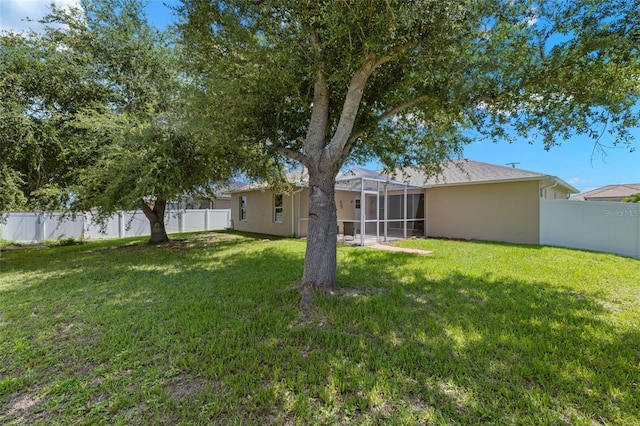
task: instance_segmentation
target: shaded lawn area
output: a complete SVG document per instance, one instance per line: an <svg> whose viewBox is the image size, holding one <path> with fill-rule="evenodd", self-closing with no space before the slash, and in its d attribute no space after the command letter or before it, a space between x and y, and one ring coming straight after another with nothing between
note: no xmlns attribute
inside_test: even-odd
<svg viewBox="0 0 640 426"><path fill-rule="evenodd" d="M434 251L428 256L346 247L338 247L340 292L331 296L315 294L312 315L302 316L296 284L301 277L304 241L215 232L176 236L172 245L148 247L141 238L59 247L5 251L0 258L0 424L424 424L640 424L640 261L604 254L555 248L488 243L429 240L404 241L399 244Z"/></svg>

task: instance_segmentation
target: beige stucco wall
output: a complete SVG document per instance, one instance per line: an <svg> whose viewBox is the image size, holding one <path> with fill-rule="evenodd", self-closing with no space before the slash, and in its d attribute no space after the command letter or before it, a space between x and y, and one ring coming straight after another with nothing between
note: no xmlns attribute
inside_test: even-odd
<svg viewBox="0 0 640 426"><path fill-rule="evenodd" d="M546 198L566 198L565 189L559 187L543 189L554 183L550 181L524 181L515 182L436 187L427 189L427 235L433 237L475 239L532 244L539 244L539 198L541 194ZM283 223L275 223L273 216L273 191L256 191L232 194L231 205L231 217L234 229L242 231L284 236L306 237L308 227L308 189L304 189L293 195L293 204L290 193L283 196ZM356 219L355 199L360 198L360 192L336 191L336 205L338 221ZM239 220L239 200L242 195L247 196L247 221Z"/></svg>
<svg viewBox="0 0 640 426"><path fill-rule="evenodd" d="M547 199L567 199L570 194L568 191L568 189L560 185L555 184L555 181L549 180L544 180L540 181L539 180L540 194L541 197Z"/></svg>
<svg viewBox="0 0 640 426"><path fill-rule="evenodd" d="M297 206L299 194L294 195L293 206L292 203L292 195L288 194L283 194L283 219L281 223L274 221L274 193L268 190L266 191L255 191L232 194L231 203L231 212L232 228L241 231L282 236L290 236L297 235L298 224L296 219L292 225L292 212L297 212ZM247 196L247 216L246 220L240 220L240 196Z"/></svg>
<svg viewBox="0 0 640 426"><path fill-rule="evenodd" d="M230 209L231 207L231 199L226 198L224 199L220 198L216 198L213 203L213 209Z"/></svg>
<svg viewBox="0 0 640 426"><path fill-rule="evenodd" d="M539 244L539 181L516 182L437 187L427 189L428 236L453 238L474 239L533 244Z"/></svg>
<svg viewBox="0 0 640 426"><path fill-rule="evenodd" d="M360 219L360 217L356 217L355 200L360 198L360 192L336 191L335 197L336 205L337 216L338 220L355 220Z"/></svg>

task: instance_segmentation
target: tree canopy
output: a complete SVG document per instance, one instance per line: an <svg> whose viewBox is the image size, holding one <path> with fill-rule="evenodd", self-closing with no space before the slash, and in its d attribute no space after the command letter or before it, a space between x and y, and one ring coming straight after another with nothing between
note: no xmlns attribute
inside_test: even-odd
<svg viewBox="0 0 640 426"><path fill-rule="evenodd" d="M218 103L222 97L235 97L226 110L229 122L236 122L235 135L282 160L298 162L309 170L310 208L303 286L332 290L335 286L335 176L345 163L377 159L389 168L413 164L435 173L443 161L459 155L471 137L511 138L515 137L540 138L548 148L575 134L588 134L597 141L603 131L614 132L617 143L632 147L630 128L638 126L638 114L632 109L639 97L640 10L638 1L523 1L491 0L469 1L400 0L374 1L230 0L220 1L184 0L177 10L182 19L181 30L196 67L211 78L204 80L210 102Z"/></svg>
<svg viewBox="0 0 640 426"><path fill-rule="evenodd" d="M71 181L76 169L91 160L95 146L79 143L70 124L79 111L105 99L106 91L100 82L90 78L92 71L90 53L80 50L60 48L60 31L50 28L43 34L32 32L24 34L1 33L0 39L0 166L4 179L0 180L0 193L6 194L0 204L0 211L15 208L41 209L59 208L68 201L64 189Z"/></svg>
<svg viewBox="0 0 640 426"><path fill-rule="evenodd" d="M167 202L190 194L202 192L213 185L224 183L233 177L244 163L246 170L255 171L263 164L253 153L258 151L228 138L221 125L202 125L203 121L217 122L216 109L201 108L195 101L198 97L197 75L184 67L186 55L170 30L160 31L147 21L143 2L139 0L94 0L81 2L81 8L61 9L54 7L44 21L50 24L42 34L4 35L3 40L7 46L18 46L11 52L5 51L6 78L11 79L8 94L17 93L14 106L5 113L16 121L24 124L18 136L11 134L17 128L8 125L3 130L3 140L13 156L7 160L6 172L12 179L6 190L7 206L15 205L18 199L10 197L24 193L29 204L34 198L27 183L42 192L48 189L58 208L68 208L74 211L92 211L96 220L104 220L119 209L141 208L150 222L153 242L165 241L164 218ZM30 183L35 161L33 156L42 162L45 183ZM18 145L30 143L42 151L30 156ZM33 71L28 70L32 61Z"/></svg>

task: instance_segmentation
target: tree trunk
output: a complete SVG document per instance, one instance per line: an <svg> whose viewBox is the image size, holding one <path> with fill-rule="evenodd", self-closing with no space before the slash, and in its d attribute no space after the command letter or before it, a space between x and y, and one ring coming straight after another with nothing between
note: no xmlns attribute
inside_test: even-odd
<svg viewBox="0 0 640 426"><path fill-rule="evenodd" d="M141 207L150 224L150 235L149 244L154 244L165 243L169 241L169 239L165 229L165 224L164 220L165 216L166 200L161 200L157 199L154 203L153 207L149 207L144 201L140 202Z"/></svg>
<svg viewBox="0 0 640 426"><path fill-rule="evenodd" d="M336 288L337 215L335 201L335 185L338 172L348 155L355 140L350 140L358 110L368 78L378 64L368 55L361 68L354 73L351 79L335 133L328 144L326 139L329 122L329 99L330 95L329 84L322 66L314 73L314 95L312 112L304 144L305 154L293 153L285 150L290 156L306 165L309 173L309 213L308 232L303 277L301 287L303 308L311 304L311 289L317 289L329 293L333 292ZM311 41L320 56L322 56L322 48L316 35L312 32Z"/></svg>
<svg viewBox="0 0 640 426"><path fill-rule="evenodd" d="M336 289L336 279L337 217L335 201L335 181L336 173L331 170L317 170L309 169L309 217L307 243L302 282L302 290L303 294L302 305L310 304L310 290L314 288L329 293Z"/></svg>

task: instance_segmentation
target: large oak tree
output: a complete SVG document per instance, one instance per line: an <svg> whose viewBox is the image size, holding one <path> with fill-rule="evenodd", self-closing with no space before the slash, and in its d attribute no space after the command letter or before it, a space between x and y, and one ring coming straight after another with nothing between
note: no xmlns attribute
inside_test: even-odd
<svg viewBox="0 0 640 426"><path fill-rule="evenodd" d="M6 199L5 208L17 205L21 192L28 206L37 206L34 202L39 194L49 194L47 207L67 208L73 211L92 211L94 220L102 222L121 209L141 208L149 221L152 243L168 241L165 226L166 207L169 202L226 182L234 176L244 161L243 169L256 170L264 164L253 154L256 150L229 139L223 124L203 127L202 122L218 123L217 108L211 101L206 107L196 103L200 89L196 72L187 73L183 65L186 60L180 45L170 31L157 29L145 17L145 0L84 0L79 8L61 9L53 6L50 14L44 19L48 26L42 33L7 34L2 37L2 74L7 102L0 112L11 121L3 122L0 135L3 149L7 152L6 163L0 171L7 179L0 200Z"/></svg>
<svg viewBox="0 0 640 426"><path fill-rule="evenodd" d="M458 1L436 0L338 0L320 1L288 0L185 0L177 9L182 19L181 31L199 70L213 77L206 81L212 103L222 96L234 99L228 103L228 121L237 121L236 137L250 140L276 157L295 161L308 168L310 197L307 247L302 287L334 290L336 273L336 212L334 197L336 175L346 162L378 159L389 168L415 163L433 173L443 161L458 155L471 135L498 138L528 137L542 139L548 148L575 134L587 134L597 140L604 130L615 133L619 144L631 144L630 128L638 125L638 115L633 109L639 94L640 7L637 1L620 0L534 1L488 0Z"/></svg>
<svg viewBox="0 0 640 426"><path fill-rule="evenodd" d="M24 33L0 32L0 176L0 211L15 209L60 209L69 198L63 195L77 168L90 162L96 147L75 138L76 133L69 125L79 111L94 104L106 101L107 89L99 82L86 76L92 76L91 56L87 51L60 48L59 32L51 28L43 33L30 32Z"/></svg>

